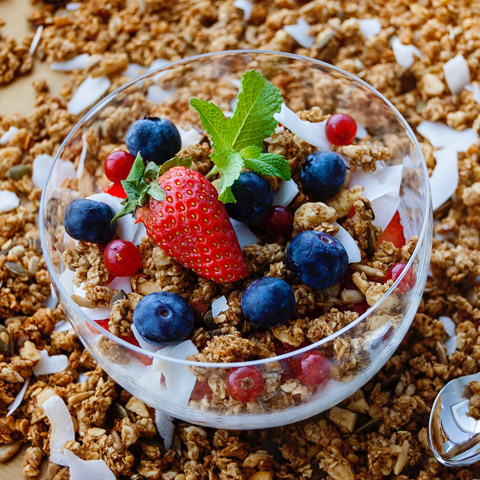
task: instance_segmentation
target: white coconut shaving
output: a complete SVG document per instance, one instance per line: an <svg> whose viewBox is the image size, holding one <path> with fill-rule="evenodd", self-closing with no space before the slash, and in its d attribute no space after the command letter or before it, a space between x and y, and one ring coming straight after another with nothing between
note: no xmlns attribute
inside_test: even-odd
<svg viewBox="0 0 480 480"><path fill-rule="evenodd" d="M480 103L480 86L475 82L471 84L465 86L464 89L473 93L473 98L476 103ZM1 143L1 138L0 140L0 145Z"/></svg>
<svg viewBox="0 0 480 480"><path fill-rule="evenodd" d="M64 458L68 464L69 470L70 480L83 480L87 479L98 480L115 480L116 478L112 471L108 467L104 460L84 460L75 455L74 453L69 450L64 450Z"/></svg>
<svg viewBox="0 0 480 480"><path fill-rule="evenodd" d="M371 202L373 210L375 213L375 219L371 222L375 225L379 226L383 229L385 229L392 219L395 213L398 209L401 202L400 197L396 196L388 195L384 195L377 198Z"/></svg>
<svg viewBox="0 0 480 480"><path fill-rule="evenodd" d="M76 171L75 167L73 163L69 161L65 161L58 159L55 167L52 173L52 179L51 181L53 185L61 185L64 180L68 179L72 179L76 177ZM49 171L47 171L46 174L48 176Z"/></svg>
<svg viewBox="0 0 480 480"><path fill-rule="evenodd" d="M230 219L233 228L235 232L241 248L243 251L243 247L259 243L260 239L251 231L247 224L235 220L231 218Z"/></svg>
<svg viewBox="0 0 480 480"><path fill-rule="evenodd" d="M58 299L55 294L50 294L46 299L44 303L45 308L50 308L53 310L57 307L58 303ZM51 288L53 292L53 287L51 287Z"/></svg>
<svg viewBox="0 0 480 480"><path fill-rule="evenodd" d="M118 290L118 291L122 290L127 294L132 292L131 281L131 277L116 277L107 285L109 289L114 290Z"/></svg>
<svg viewBox="0 0 480 480"><path fill-rule="evenodd" d="M65 270L65 271L60 274L59 278L60 282L66 290L67 294L71 296L74 292L74 288L73 279L74 278L76 274L72 271L68 269Z"/></svg>
<svg viewBox="0 0 480 480"><path fill-rule="evenodd" d="M165 380L167 399L176 405L187 405L196 382L196 376L190 372L187 366L163 360L158 358L154 358L152 366L153 372L159 374L163 374ZM187 340L177 345L170 347L166 347L161 350L161 354L170 357L184 360L189 356L197 354L198 350L191 340Z"/></svg>
<svg viewBox="0 0 480 480"><path fill-rule="evenodd" d="M465 152L473 144L478 142L478 133L471 128L460 131L455 130L447 125L440 122L423 121L417 127L417 131L431 143L434 148L451 148L458 152Z"/></svg>
<svg viewBox="0 0 480 480"><path fill-rule="evenodd" d="M224 296L219 297L219 298L212 302L211 306L212 312L212 317L215 318L222 313L228 310L229 308L228 302L226 297Z"/></svg>
<svg viewBox="0 0 480 480"><path fill-rule="evenodd" d="M360 26L360 30L364 37L367 38L374 36L380 33L381 29L381 25L379 21L375 19L356 19Z"/></svg>
<svg viewBox="0 0 480 480"><path fill-rule="evenodd" d="M246 0L236 0L233 2L233 6L242 10L243 12L243 17L246 22L250 19L252 10L253 9L253 5L250 1Z"/></svg>
<svg viewBox="0 0 480 480"><path fill-rule="evenodd" d="M455 332L456 326L452 319L448 317L444 316L440 316L438 320L442 322L446 333L448 337L446 341L445 340L445 344L447 351L447 355L451 355L456 350L457 342L457 338Z"/></svg>
<svg viewBox="0 0 480 480"><path fill-rule="evenodd" d="M361 169L358 169L352 173L350 181L350 188L357 185L364 187L363 195L367 198L372 201L384 195L398 196L400 192L400 188L402 180L403 170L403 165L396 165L378 169L374 172L366 172Z"/></svg>
<svg viewBox="0 0 480 480"><path fill-rule="evenodd" d="M136 327L135 324L132 324L131 327L132 332L134 336L138 342L141 348L150 352L154 352L158 351L161 347L152 344L148 342L141 336Z"/></svg>
<svg viewBox="0 0 480 480"><path fill-rule="evenodd" d="M47 178L51 165L53 161L53 157L49 155L45 154L39 154L34 158L32 166L32 180L35 187L39 188L43 188Z"/></svg>
<svg viewBox="0 0 480 480"><path fill-rule="evenodd" d="M161 58L159 58L154 60L153 60L148 69L149 72L162 68L170 64L171 63L169 60Z"/></svg>
<svg viewBox="0 0 480 480"><path fill-rule="evenodd" d="M18 207L20 203L19 197L13 192L6 190L0 190L0 213L8 212Z"/></svg>
<svg viewBox="0 0 480 480"><path fill-rule="evenodd" d="M89 377L90 376L83 372L78 375L76 383L86 383L88 381Z"/></svg>
<svg viewBox="0 0 480 480"><path fill-rule="evenodd" d="M50 64L50 68L55 71L64 72L71 72L75 70L81 70L85 69L88 65L90 59L90 55L88 53L84 53L77 56L68 60L60 62L53 62Z"/></svg>
<svg viewBox="0 0 480 480"><path fill-rule="evenodd" d="M274 192L273 196L273 200L272 204L287 207L293 200L299 192L298 186L292 178L291 180L281 182L279 188Z"/></svg>
<svg viewBox="0 0 480 480"><path fill-rule="evenodd" d="M6 145L15 135L19 130L20 129L14 126L11 126L0 138L0 145Z"/></svg>
<svg viewBox="0 0 480 480"><path fill-rule="evenodd" d="M283 103L279 113L274 114L274 118L285 127L305 141L321 150L331 150L331 145L326 136L325 129L326 121L314 123L300 119L297 114L290 109Z"/></svg>
<svg viewBox="0 0 480 480"><path fill-rule="evenodd" d="M111 83L108 77L104 76L93 78L90 76L80 84L71 100L68 102L67 107L68 111L73 114L78 115L96 102L105 94L110 87Z"/></svg>
<svg viewBox="0 0 480 480"><path fill-rule="evenodd" d="M87 153L88 149L88 145L86 139L86 133L85 131L82 135L82 150L80 156L79 163L77 167L76 174L76 178L79 179L81 178L84 172L84 166Z"/></svg>
<svg viewBox="0 0 480 480"><path fill-rule="evenodd" d="M63 400L57 395L53 395L44 402L43 402L42 406L51 424L50 447L50 462L63 466L68 466L68 462L63 453L62 450L66 442L75 440L75 433L72 419L68 410ZM82 477L86 478L90 477Z"/></svg>
<svg viewBox="0 0 480 480"><path fill-rule="evenodd" d="M122 239L133 242L137 229L136 219L131 215L126 215L116 220L117 226L117 235ZM86 198L88 199L105 203L111 207L116 215L122 208L122 199L106 193L97 193Z"/></svg>
<svg viewBox="0 0 480 480"><path fill-rule="evenodd" d="M462 91L464 87L470 83L470 74L468 65L464 57L460 53L453 58L446 62L443 67L446 82L452 94L458 94Z"/></svg>
<svg viewBox="0 0 480 480"><path fill-rule="evenodd" d="M144 224L140 222L141 223L136 224L137 226L137 230L132 241L133 244L138 246L142 243L142 239L147 236L146 228Z"/></svg>
<svg viewBox="0 0 480 480"><path fill-rule="evenodd" d="M34 55L40 41L41 37L44 27L45 26L42 25L38 26L34 36L31 43L29 50L29 54L30 56Z"/></svg>
<svg viewBox="0 0 480 480"><path fill-rule="evenodd" d="M430 178L430 182L432 199L432 204L433 210L435 210L448 200L455 192L455 191L458 186L459 177L458 170L458 156L456 151L450 147L435 151L433 154L436 160L436 165Z"/></svg>
<svg viewBox="0 0 480 480"><path fill-rule="evenodd" d="M72 3L68 3L65 8L69 11L74 11L79 9L81 5L80 3L74 2L70 2Z"/></svg>
<svg viewBox="0 0 480 480"><path fill-rule="evenodd" d="M359 124L357 124L357 131L355 137L355 138L359 139L363 139L367 137L368 135L368 133L365 127Z"/></svg>
<svg viewBox="0 0 480 480"><path fill-rule="evenodd" d="M181 140L182 148L193 145L197 145L199 143L203 136L194 128L190 128L189 130L185 130L179 127L177 127L181 137Z"/></svg>
<svg viewBox="0 0 480 480"><path fill-rule="evenodd" d="M68 364L68 357L65 355L55 355L49 356L47 350L44 349L40 352L41 358L39 362L34 366L33 366L32 370L35 376L46 375L62 372L67 368Z"/></svg>
<svg viewBox="0 0 480 480"><path fill-rule="evenodd" d="M14 413L21 404L23 400L23 397L27 389L30 382L30 377L25 380L24 384L21 389L15 397L14 401L10 404L8 408L6 417L8 417Z"/></svg>
<svg viewBox="0 0 480 480"><path fill-rule="evenodd" d="M169 450L172 444L173 436L175 427L173 422L173 418L168 415L160 410L155 410L155 422L158 434L160 435L164 442L165 449Z"/></svg>
<svg viewBox="0 0 480 480"><path fill-rule="evenodd" d="M421 52L413 45L404 45L398 37L392 37L391 44L396 61L401 66L405 68L410 68L414 61L414 55L419 58L423 56Z"/></svg>
<svg viewBox="0 0 480 480"><path fill-rule="evenodd" d="M343 227L336 223L335 224L339 228L338 232L333 236L342 244L346 251L348 256L348 263L357 263L361 261L361 253L359 248L356 242L353 238Z"/></svg>
<svg viewBox="0 0 480 480"><path fill-rule="evenodd" d="M128 67L127 68L122 74L123 75L129 77L133 79L136 79L146 72L146 68L144 66L137 64L133 63L129 63ZM139 86L141 86L140 83Z"/></svg>
<svg viewBox="0 0 480 480"><path fill-rule="evenodd" d="M237 78L233 78L235 79L231 79L230 83L234 86L238 88L239 89L241 84L241 80Z"/></svg>
<svg viewBox="0 0 480 480"><path fill-rule="evenodd" d="M308 33L310 26L307 22L300 17L295 25L287 25L283 27L283 30L289 34L298 44L305 48L309 48L313 46L315 39L316 38Z"/></svg>
<svg viewBox="0 0 480 480"><path fill-rule="evenodd" d="M161 104L165 100L174 96L174 89L165 90L155 85L151 85L148 89L146 97L147 100L157 104Z"/></svg>
<svg viewBox="0 0 480 480"><path fill-rule="evenodd" d="M60 321L55 324L54 331L59 332L65 332L70 330L73 329L73 328L69 321L67 320L63 320L61 321Z"/></svg>

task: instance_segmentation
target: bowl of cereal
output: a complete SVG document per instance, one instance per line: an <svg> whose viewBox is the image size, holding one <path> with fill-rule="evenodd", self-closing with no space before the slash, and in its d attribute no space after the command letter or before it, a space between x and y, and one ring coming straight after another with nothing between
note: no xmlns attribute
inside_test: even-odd
<svg viewBox="0 0 480 480"><path fill-rule="evenodd" d="M116 382L147 404L175 418L219 428L246 429L284 425L310 417L345 400L371 379L393 354L409 328L419 304L428 272L432 232L432 218L428 174L420 148L408 124L386 99L363 81L330 65L301 56L264 51L232 51L202 55L175 62L148 73L113 92L86 114L65 140L55 158L41 201L42 244L55 292L77 334L96 361ZM357 415L351 414L346 428L353 432Z"/></svg>

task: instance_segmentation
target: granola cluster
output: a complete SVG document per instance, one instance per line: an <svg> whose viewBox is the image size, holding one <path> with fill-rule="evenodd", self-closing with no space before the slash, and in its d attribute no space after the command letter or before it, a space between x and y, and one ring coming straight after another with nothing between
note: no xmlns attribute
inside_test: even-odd
<svg viewBox="0 0 480 480"><path fill-rule="evenodd" d="M25 444L24 476L36 477L49 452L49 424L40 405L54 393L64 398L75 424L77 442L67 447L84 459L104 459L118 478L177 480L370 479L397 478L401 480L471 479L479 477L478 466L449 470L435 462L429 450L427 430L429 411L438 391L451 379L480 370L479 345L480 293L476 280L480 267L478 145L459 155L460 184L453 198L436 213L431 271L420 308L402 345L376 377L345 402L312 419L287 427L242 432L208 429L177 421L172 447L166 452L152 424L153 411L110 381L81 346L72 331L60 332L53 329L65 317L60 309L41 308L50 288L38 242L38 231L34 222L40 191L32 186L30 172L15 180L9 173L15 166L29 167L38 153L53 154L76 120L64 107L74 88L88 74L110 75L113 89L124 81L125 52L129 61L145 65L157 58L177 59L196 53L241 47L273 49L302 54L330 62L363 78L391 100L413 128L424 120L445 122L459 131L469 127L480 131L480 107L469 90L452 96L446 83L443 64L459 53L465 55L472 78L478 78L480 63L479 17L472 2L466 0L370 1L333 0L297 2L293 0L255 1L248 21L231 0L209 2L143 0L139 2L87 0L76 11L56 10L39 3L28 20L45 28L35 57L49 61L66 59L87 51L98 60L84 72L75 74L58 99L41 92L30 116L0 116L0 134L14 126L20 129L0 150L0 187L26 196L25 204L0 216L0 282L1 316L8 332L0 329L0 462L6 462ZM26 49L3 38L0 43L2 83L30 68ZM65 372L37 378L30 373L44 348L51 354L68 355L68 366ZM394 34L405 44L415 44L423 54L409 69L397 65L389 41ZM316 39L310 48L301 47L282 28L295 23L301 17L311 25L310 33ZM231 314L215 318L221 328L238 325L238 295L227 291ZM201 310L203 298L213 299L220 294L210 282L198 282L191 295ZM112 323L126 329L133 298L119 300ZM409 254L386 245L374 254L379 264L398 261ZM364 39L357 19L376 18L383 27L377 35ZM455 324L456 348L448 354L444 343L449 337L440 316L449 316ZM27 378L31 379L20 408L7 417L7 409ZM68 469L50 463L45 479L68 480ZM355 272L355 284L366 296L370 272ZM340 199L347 213L361 197L361 192L350 192ZM299 330L292 326L274 333L292 342L300 341ZM150 270L179 278L183 274L172 266L156 264ZM435 165L432 145L419 137L430 171ZM281 258L268 266L275 276L284 275ZM472 415L477 415L478 386L472 385ZM110 149L109 145L95 162L85 166L93 173ZM298 291L307 309L309 305L309 291ZM82 185L78 190L88 195L90 185ZM205 172L206 153L202 165L197 161L198 170ZM139 99L137 117L145 111ZM117 126L121 129L122 113L118 113ZM317 325L312 325L311 335L317 335ZM198 342L207 341L198 331ZM158 279L152 275L144 283Z"/></svg>

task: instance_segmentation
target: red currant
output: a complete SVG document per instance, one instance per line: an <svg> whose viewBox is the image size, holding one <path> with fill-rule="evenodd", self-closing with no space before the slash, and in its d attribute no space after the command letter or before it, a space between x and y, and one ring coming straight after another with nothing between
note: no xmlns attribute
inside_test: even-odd
<svg viewBox="0 0 480 480"><path fill-rule="evenodd" d="M104 254L104 262L108 272L117 277L127 277L136 273L140 266L141 262L141 255L139 249L132 243L121 239L117 239L109 243L105 249Z"/></svg>
<svg viewBox="0 0 480 480"><path fill-rule="evenodd" d="M410 269L402 280L397 287L397 293L406 293L410 291L414 286L416 282L416 277L414 269L410 267ZM402 273L406 266L406 264L400 262L395 264L386 271L385 278L385 282L391 279L395 282Z"/></svg>
<svg viewBox="0 0 480 480"><path fill-rule="evenodd" d="M118 182L126 179L130 171L135 159L130 153L123 151L115 151L108 155L104 162L104 168L105 174L110 181L114 182Z"/></svg>
<svg viewBox="0 0 480 480"><path fill-rule="evenodd" d="M325 382L329 378L330 368L330 364L327 357L322 353L315 350L314 350L300 354L292 359L292 365L297 377L303 384L311 386L317 386Z"/></svg>
<svg viewBox="0 0 480 480"><path fill-rule="evenodd" d="M328 119L326 124L325 131L326 136L330 143L340 146L350 144L354 140L357 130L357 126L355 120L347 114L335 114Z"/></svg>
<svg viewBox="0 0 480 480"><path fill-rule="evenodd" d="M263 226L267 232L279 237L290 237L292 233L293 229L293 216L285 207L281 206L271 206L265 215L262 220Z"/></svg>
<svg viewBox="0 0 480 480"><path fill-rule="evenodd" d="M263 376L258 368L250 366L232 369L227 376L227 391L234 399L243 403L247 403L256 399L263 389Z"/></svg>
<svg viewBox="0 0 480 480"><path fill-rule="evenodd" d="M116 197L124 199L128 197L127 196L123 187L121 183L119 182L114 182L104 187L104 193L106 193Z"/></svg>
<svg viewBox="0 0 480 480"><path fill-rule="evenodd" d="M209 385L207 380L205 380L201 382L197 380L194 387L190 397L191 400L199 401L206 397L211 400L213 393Z"/></svg>

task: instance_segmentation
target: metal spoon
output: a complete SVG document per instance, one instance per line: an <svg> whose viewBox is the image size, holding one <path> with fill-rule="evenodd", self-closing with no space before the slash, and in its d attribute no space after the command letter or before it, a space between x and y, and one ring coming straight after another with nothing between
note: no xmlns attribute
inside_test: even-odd
<svg viewBox="0 0 480 480"><path fill-rule="evenodd" d="M431 450L437 460L445 466L458 467L469 465L480 461L480 422L467 415L469 408L470 399L464 397L465 388L471 381L480 381L480 373L466 376L450 381L439 393L432 407L429 423L429 441Z"/></svg>

